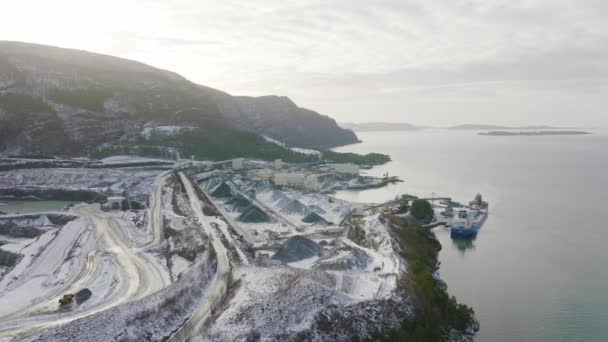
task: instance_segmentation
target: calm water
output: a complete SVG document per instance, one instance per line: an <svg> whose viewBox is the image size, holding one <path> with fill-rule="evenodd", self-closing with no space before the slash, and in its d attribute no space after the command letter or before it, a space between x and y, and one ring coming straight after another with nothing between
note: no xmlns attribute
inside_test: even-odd
<svg viewBox="0 0 608 342"><path fill-rule="evenodd" d="M68 201L50 200L32 201L10 200L0 200L0 211L8 213L29 213L50 211L54 211L59 210L70 204L79 203L77 202Z"/></svg>
<svg viewBox="0 0 608 342"><path fill-rule="evenodd" d="M467 245L453 243L448 232L440 228L434 230L443 246L440 256L442 277L448 284L450 293L475 309L482 328L476 341L608 341L608 172L608 134L600 132L590 136L490 137L479 136L472 132L452 132L444 130L430 130L418 132L370 132L358 134L363 143L335 149L360 153L377 152L390 154L394 162L367 171L372 175L380 175L385 172L402 177L406 181L386 188L356 192L339 192L338 197L354 201L381 202L403 192L426 197L433 193L452 197L456 200L468 201L479 191L490 204L490 215L475 241Z"/></svg>

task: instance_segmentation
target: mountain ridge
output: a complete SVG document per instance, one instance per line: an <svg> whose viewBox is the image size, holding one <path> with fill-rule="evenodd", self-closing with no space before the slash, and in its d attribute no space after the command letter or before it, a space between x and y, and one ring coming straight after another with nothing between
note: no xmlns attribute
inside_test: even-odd
<svg viewBox="0 0 608 342"><path fill-rule="evenodd" d="M354 132L339 127L333 119L300 107L286 97L268 96L259 98L234 96L220 90L193 83L181 75L136 61L92 52L19 42L0 41L0 153L40 153L72 156L94 153L101 149L135 146L150 149L167 147L179 150L183 147L182 135L187 133L190 144L196 140L210 144L218 136L226 143L232 139L247 151L251 144L272 150L259 135L265 135L284 142L289 146L308 148L325 148L357 142ZM194 127L196 132L166 133L164 139L142 139L141 131L152 126L181 126ZM215 148L236 148L222 144ZM239 151L235 150L226 155L233 155Z"/></svg>

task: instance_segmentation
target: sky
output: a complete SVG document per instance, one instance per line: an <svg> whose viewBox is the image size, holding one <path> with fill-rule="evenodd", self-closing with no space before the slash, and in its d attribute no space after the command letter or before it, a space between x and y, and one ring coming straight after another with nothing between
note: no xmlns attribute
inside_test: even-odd
<svg viewBox="0 0 608 342"><path fill-rule="evenodd" d="M423 125L446 125L468 123L517 125L538 124L584 127L608 127L608 1L600 0L254 0L239 1L175 0L115 0L93 1L71 0L0 0L2 15L0 22L0 40L15 40L87 50L137 60L157 67L174 71L195 82L223 90L235 95L286 95L299 105L330 116L341 122L406 122Z"/></svg>

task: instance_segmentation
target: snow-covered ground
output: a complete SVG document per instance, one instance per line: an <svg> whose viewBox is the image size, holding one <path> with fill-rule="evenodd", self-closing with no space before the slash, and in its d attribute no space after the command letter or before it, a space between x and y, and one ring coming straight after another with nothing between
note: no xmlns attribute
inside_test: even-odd
<svg viewBox="0 0 608 342"><path fill-rule="evenodd" d="M256 193L256 198L299 224L303 224L302 219L312 212L317 214L327 221L329 226L337 226L345 216L354 209L358 205L349 202L334 198L330 196L312 192L303 192L292 189L286 189L280 190L269 187ZM316 224L308 224L313 226Z"/></svg>
<svg viewBox="0 0 608 342"><path fill-rule="evenodd" d="M187 196L177 186L177 180L171 176L162 189L161 206L161 213L164 224L162 233L166 238L166 242L163 246L165 249L160 257L164 258L172 278L174 281L191 268L205 249L202 247L208 245L208 237L201 231L201 227L196 220L194 213L188 202Z"/></svg>
<svg viewBox="0 0 608 342"><path fill-rule="evenodd" d="M320 156L322 153L320 151L312 149L299 148L295 147L288 147L291 150L295 152L304 154L309 155L315 155ZM286 144L275 139L271 138L267 136L263 136L266 141L283 147L287 147Z"/></svg>
<svg viewBox="0 0 608 342"><path fill-rule="evenodd" d="M20 251L24 256L33 255L32 260L23 260L11 271L21 274L16 278L9 274L4 278L8 283L5 290L0 297L0 301L6 301L2 307L0 327L0 336L11 336L21 332L29 326L48 327L64 323L121 305L137 299L143 298L165 287L170 282L163 264L158 263L152 258L137 251L126 236L125 231L133 228L132 223L124 218L118 213L105 213L99 210L99 204L75 206L70 213L80 218L72 221L59 230L54 238L47 237L51 232L43 234L36 240L36 244L30 244ZM60 309L57 302L63 293L75 293L86 287L93 292L93 296L85 304L66 311Z"/></svg>
<svg viewBox="0 0 608 342"><path fill-rule="evenodd" d="M52 186L58 188L87 188L107 194L128 194L149 206L143 210L102 212L97 204L77 205L68 212L74 219L60 226L44 215L20 219L18 226L40 228L40 234L34 238L0 237L0 250L23 255L14 267L0 270L0 338L35 339L43 341L81 340L181 340L188 337L203 340L348 340L354 332L366 335L381 326L395 327L412 310L397 284L406 267L390 229L376 213L354 217L352 213L367 206L337 199L327 194L272 186L271 182L257 176L255 171L211 170L190 177L165 171L136 168L120 169L109 167L100 169L29 169L0 173L0 186ZM92 290L92 297L82 304L61 310L57 302L64 293L74 293L83 288ZM132 159L118 156L105 162L122 165ZM357 239L349 240L354 225L360 229ZM258 161L256 168L268 168L270 164Z"/></svg>
<svg viewBox="0 0 608 342"><path fill-rule="evenodd" d="M327 306L335 305L344 306L352 303L351 299L334 291L335 279L327 273L278 265L263 267L238 268L235 272L235 278L239 279L240 284L234 296L226 310L220 315L202 340L233 341L243 341L250 338L260 337L264 340L281 340L311 327L317 314Z"/></svg>
<svg viewBox="0 0 608 342"><path fill-rule="evenodd" d="M54 188L77 189L88 189L102 192L108 195L123 195L126 191L132 200L146 201L157 175L163 171L159 170L129 169L119 169L105 168L101 169L81 168L59 168L41 169L23 169L0 172L0 188L10 188L32 186Z"/></svg>
<svg viewBox="0 0 608 342"><path fill-rule="evenodd" d="M99 204L74 206L68 213L31 214L18 216L0 216L0 240L4 241L0 249L21 255L17 263L0 280L0 339L25 333L34 328L42 328L60 325L144 298L167 286L170 282L169 274L164 261L157 259L154 248L147 252L138 248L143 245L150 247L151 236L156 230L141 222L147 211L105 212L99 211ZM54 169L48 175L47 180L58 188L70 186L54 172L65 174L80 186L100 181L98 177L119 181L124 171L109 170ZM158 172L131 171L123 180L129 182L131 188L140 187L143 197L150 194ZM85 288L92 292L91 298L79 305L59 308L58 300L64 293L75 293ZM22 184L31 185L28 181L39 182L44 185L38 174L44 169L31 170L20 170ZM30 237L4 236L2 232L18 236L28 233ZM5 181L19 174L3 175Z"/></svg>
<svg viewBox="0 0 608 342"><path fill-rule="evenodd" d="M26 216L13 216L12 219L3 218L0 225L13 224L20 227L34 228L42 231L41 235L32 238L16 237L0 234L0 239L5 242L0 248L2 250L20 255L20 259L0 280L0 318L36 303L39 299L55 292L68 284L76 276L76 272L83 261L80 257L83 245L86 249L91 239L90 229L82 219L74 219L62 227L51 223L46 215L28 215Z"/></svg>
<svg viewBox="0 0 608 342"><path fill-rule="evenodd" d="M145 340L158 341L167 339L174 331L178 330L183 323L196 309L199 302L207 293L209 285L215 273L216 261L207 251L201 258L184 276L167 287L144 298L81 318L70 323L55 327L26 339L28 341L46 341L50 342L63 341L140 341Z"/></svg>
<svg viewBox="0 0 608 342"><path fill-rule="evenodd" d="M294 235L313 235L341 231L339 224L348 214L361 205L348 202L323 194L312 192L305 192L293 189L276 189L268 182L253 181L248 176L229 172L216 171L193 176L199 180L200 186L207 191L226 214L240 226L255 236L259 236L264 240L282 240ZM269 217L252 220L242 217L250 211L252 206L266 213Z"/></svg>
<svg viewBox="0 0 608 342"><path fill-rule="evenodd" d="M178 134L196 129L196 127L188 126L172 126L164 125L162 126L147 126L142 130L141 134L144 138L149 139L153 134L157 134L166 136L170 136Z"/></svg>
<svg viewBox="0 0 608 342"><path fill-rule="evenodd" d="M258 238L253 244L258 249L251 267L240 267L232 274L239 284L222 314L218 317L202 340L245 340L249 338L260 338L264 340L289 340L296 336L310 336L328 307L340 307L358 312L359 303L393 301L399 297L398 282L405 269L405 264L399 254L398 246L389 232L389 228L377 214L349 219L359 225L364 232L365 239L356 243L347 238L348 225L340 225L354 210L366 206L337 199L325 194L273 187L270 183L253 179L246 173L223 172L216 170L194 176L213 201L237 224ZM310 237L319 248L318 255L283 264L277 260L267 260L275 257L275 251L295 236ZM259 216L251 223L243 217L253 206L268 214L266 218Z"/></svg>
<svg viewBox="0 0 608 342"><path fill-rule="evenodd" d="M309 155L314 155L319 156L322 154L321 152L317 150L300 148L293 147L289 149L295 152L304 154Z"/></svg>

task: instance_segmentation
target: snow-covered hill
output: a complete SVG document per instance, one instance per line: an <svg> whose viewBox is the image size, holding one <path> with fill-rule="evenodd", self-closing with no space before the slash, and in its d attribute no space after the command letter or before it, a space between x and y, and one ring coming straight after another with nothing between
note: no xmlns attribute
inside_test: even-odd
<svg viewBox="0 0 608 342"><path fill-rule="evenodd" d="M357 138L352 131L340 128L333 119L299 107L287 98L274 96L258 97L235 97L221 91L195 84L177 74L125 59L82 51L15 42L0 42L0 153L32 153L73 155L85 155L101 148L110 148L114 145L131 146L135 144L145 145L147 149L163 145L160 138L167 138L166 127L174 127L173 132L182 132L192 139L191 135L212 135L221 133L236 143L243 141L247 147L254 138L244 132L263 134L286 143L292 147L329 147L356 142ZM178 148L186 142L178 136L174 145ZM160 132L155 139L150 139L150 132ZM259 144L264 145L265 141L260 139Z"/></svg>

